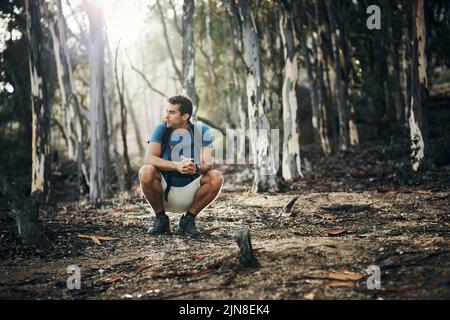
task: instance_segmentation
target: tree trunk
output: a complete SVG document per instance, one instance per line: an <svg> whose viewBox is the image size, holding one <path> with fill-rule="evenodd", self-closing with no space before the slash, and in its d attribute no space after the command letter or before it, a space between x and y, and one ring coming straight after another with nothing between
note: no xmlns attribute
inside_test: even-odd
<svg viewBox="0 0 450 320"><path fill-rule="evenodd" d="M104 91L105 111L108 131L109 143L109 155L112 162L111 164L116 168L119 166L116 162L119 156L118 148L119 120L114 116L120 112L120 107L116 98L115 88L114 61L113 55L106 32L106 29L104 34L106 54L104 68L105 75L104 78ZM123 171L119 169L117 174L123 174Z"/></svg>
<svg viewBox="0 0 450 320"><path fill-rule="evenodd" d="M242 24L242 33L244 49L244 59L247 70L247 91L248 103L249 127L251 134L251 146L254 162L255 160L254 177L252 192L270 191L275 192L279 190L276 174L277 170L276 166L278 154L274 154L273 146L279 141L272 141L270 131L270 126L267 115L263 92L264 88L260 62L260 49L256 27L250 7L247 0L235 0L239 10L240 23ZM267 130L266 134L261 135L260 129Z"/></svg>
<svg viewBox="0 0 450 320"><path fill-rule="evenodd" d="M329 58L325 48L325 43L321 43L323 44L322 50L321 50L324 54L325 78L326 82L326 86L324 87L326 94L326 105L328 109L330 117L332 136L333 147L334 151L339 149L339 135L337 123L338 123L337 111L335 105L333 101L333 90L331 84L329 68Z"/></svg>
<svg viewBox="0 0 450 320"><path fill-rule="evenodd" d="M107 120L105 112L104 91L104 39L103 18L101 9L95 2L89 0L87 8L90 26L89 60L90 72L90 85L91 139L90 195L92 203L111 195L111 190L109 170L110 161L109 160L109 148Z"/></svg>
<svg viewBox="0 0 450 320"><path fill-rule="evenodd" d="M342 70L343 72L343 87L345 107L348 111L346 111L348 115L348 132L350 145L359 145L359 137L356 125L353 120L355 112L353 105L353 76L354 76L352 64L350 56L347 35L348 24L346 15L347 10L345 1L339 1L341 2L336 2L339 9L339 30L340 32L339 37L343 60ZM385 88L387 89L387 81L384 79Z"/></svg>
<svg viewBox="0 0 450 320"><path fill-rule="evenodd" d="M412 78L412 96L410 108L409 122L410 130L412 158L412 167L414 171L425 165L426 154L428 146L427 131L426 101L428 93L427 68L427 57L426 53L427 39L427 23L425 15L425 5L424 0L413 0L413 55Z"/></svg>
<svg viewBox="0 0 450 320"><path fill-rule="evenodd" d="M191 99L193 106L193 115L196 114L198 106L198 97L195 88L195 52L194 29L194 15L195 7L194 0L184 0L183 8L182 31L183 46L182 53L182 78L183 94L187 95Z"/></svg>
<svg viewBox="0 0 450 320"><path fill-rule="evenodd" d="M43 73L42 56L43 44L42 42L43 38L40 23L41 15L38 2L26 0L25 3L27 23L28 46L29 56L29 64L31 88L32 126L32 178L31 193L38 190L42 191L45 200L48 200L50 193L50 183L49 179L50 175L50 113L50 107L48 103L48 99L46 85L46 80Z"/></svg>
<svg viewBox="0 0 450 320"><path fill-rule="evenodd" d="M349 144L348 117L348 113L345 100L344 93L344 89L342 83L341 62L337 36L336 33L336 27L335 16L336 10L334 2L325 1L327 9L330 25L329 30L331 41L333 55L334 69L336 76L335 87L336 85L336 101L338 114L339 124L339 149L342 151L348 150Z"/></svg>
<svg viewBox="0 0 450 320"><path fill-rule="evenodd" d="M77 161L78 171L78 178L81 189L85 189L81 186L87 186L89 180L85 160L83 122L80 108L77 97L74 92L74 87L72 73L70 56L68 50L65 30L66 25L62 10L61 0L57 0L57 20L56 24L53 15L49 12L47 7L44 7L48 16L49 24L53 43L58 79L61 95L62 103L64 110L64 125L67 138L68 152L68 157L73 160Z"/></svg>
<svg viewBox="0 0 450 320"><path fill-rule="evenodd" d="M412 38L410 26L410 20L412 15L412 9L410 5L404 5L402 15L404 28L402 34L402 80L403 84L404 110L404 125L409 126L410 108L411 98L411 91L412 61L412 55L411 38Z"/></svg>
<svg viewBox="0 0 450 320"><path fill-rule="evenodd" d="M121 134L123 146L123 156L125 163L125 170L123 170L125 173L125 190L130 191L132 186L131 183L131 167L129 158L128 154L127 133L127 109L125 104L124 95L124 71L122 67L122 72L121 83L120 85L117 64L117 59L118 57L119 45L116 50L115 60L114 67L114 71L116 79L116 85L119 97L120 106L121 124Z"/></svg>
<svg viewBox="0 0 450 320"><path fill-rule="evenodd" d="M232 70L233 74L233 81L235 85L236 89L237 104L239 120L239 128L243 130L247 129L247 113L245 101L245 94L244 89L241 84L240 69L237 64L237 60L240 56L242 49L242 34L240 29L239 31L238 12L234 0L230 0L226 3L229 5L229 16L231 29L231 33L233 42L231 59L233 68Z"/></svg>
<svg viewBox="0 0 450 320"><path fill-rule="evenodd" d="M282 15L280 19L280 23L282 38L284 49L284 59L285 63L282 92L283 130L282 174L282 176L285 180L291 180L296 179L302 176L300 158L300 135L297 116L298 103L296 94L296 90L298 81L298 56L296 52L296 40L293 22L293 5L291 0L283 0L281 4Z"/></svg>
<svg viewBox="0 0 450 320"><path fill-rule="evenodd" d="M392 77L394 89L395 116L398 126L402 126L404 123L404 109L402 92L400 78L400 70L399 39L395 38L394 23L392 13L389 9L387 15L388 19L388 23L390 43L389 48L391 52L392 64Z"/></svg>
<svg viewBox="0 0 450 320"><path fill-rule="evenodd" d="M317 101L317 105L319 112L319 126L320 144L324 153L329 155L331 152L331 148L328 133L327 110L327 103L326 90L324 80L324 54L322 50L322 26L319 12L318 1L316 1L314 9L317 26L316 34L317 40L312 36L313 50L316 54L316 59L315 68L316 76L314 89Z"/></svg>

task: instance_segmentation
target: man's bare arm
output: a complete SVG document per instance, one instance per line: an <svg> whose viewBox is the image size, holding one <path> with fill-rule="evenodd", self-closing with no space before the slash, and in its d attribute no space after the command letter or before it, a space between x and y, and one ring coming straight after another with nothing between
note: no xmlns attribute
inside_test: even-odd
<svg viewBox="0 0 450 320"><path fill-rule="evenodd" d="M213 164L214 160L213 155L213 149L211 148L202 148L201 151L201 157L200 172L198 172L202 175L204 175L213 168Z"/></svg>
<svg viewBox="0 0 450 320"><path fill-rule="evenodd" d="M150 142L147 146L147 147L144 159L144 165L149 164L150 164L156 167L161 170L168 171L178 171L178 168L175 162L162 159L161 156L161 144L156 142Z"/></svg>

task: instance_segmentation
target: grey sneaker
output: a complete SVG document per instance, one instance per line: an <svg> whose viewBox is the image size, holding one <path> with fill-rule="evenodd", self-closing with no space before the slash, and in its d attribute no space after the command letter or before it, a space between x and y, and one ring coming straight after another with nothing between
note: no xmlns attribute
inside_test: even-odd
<svg viewBox="0 0 450 320"><path fill-rule="evenodd" d="M183 234L189 235L194 237L198 237L202 234L197 230L195 223L195 219L193 217L189 216L183 215L180 220L179 224L178 233Z"/></svg>
<svg viewBox="0 0 450 320"><path fill-rule="evenodd" d="M169 217L166 215L160 215L155 217L154 223L153 225L148 231L150 234L155 235L169 234L170 232L170 226Z"/></svg>

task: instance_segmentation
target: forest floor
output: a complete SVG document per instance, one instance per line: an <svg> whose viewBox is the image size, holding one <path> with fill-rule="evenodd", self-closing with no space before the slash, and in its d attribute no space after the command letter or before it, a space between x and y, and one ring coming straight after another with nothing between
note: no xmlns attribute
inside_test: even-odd
<svg viewBox="0 0 450 320"><path fill-rule="evenodd" d="M373 148L365 152L336 155L326 160L304 153L304 178L285 185L282 194L251 194L248 170L222 166L225 182L221 193L214 203L199 215L197 224L204 234L200 239L177 235L151 236L147 232L153 221L152 211L140 195L136 184L132 192L104 202L94 207L85 199L61 202L45 209L42 218L52 246L51 250L39 251L20 243L13 219L8 216L4 207L0 216L0 299L450 299L450 166L437 168L409 179L402 176L402 171L382 148ZM250 228L255 255L261 265L256 268L243 268L239 262L239 249L232 236L233 232L242 227ZM81 290L68 290L66 280L71 275L66 269L72 265L79 266L81 273ZM371 274L367 269L370 265L379 266L380 272L380 289L368 289L367 279ZM180 214L170 214L172 231L176 230ZM299 197L290 212L284 208L294 197ZM71 192L68 183L60 192Z"/></svg>

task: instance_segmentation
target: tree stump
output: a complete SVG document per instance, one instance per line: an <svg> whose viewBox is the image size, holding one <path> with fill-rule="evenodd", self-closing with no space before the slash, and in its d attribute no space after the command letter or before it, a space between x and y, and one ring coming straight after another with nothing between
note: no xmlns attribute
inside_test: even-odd
<svg viewBox="0 0 450 320"><path fill-rule="evenodd" d="M250 231L247 227L246 229L242 229L236 230L233 234L233 238L237 243L240 249L240 260L241 264L245 267L251 268L255 268L260 266L260 264L254 255L251 242L250 235Z"/></svg>
<svg viewBox="0 0 450 320"><path fill-rule="evenodd" d="M19 191L14 181L9 177L7 175L3 167L0 166L0 193L6 196L11 210L11 214L15 219L17 224L20 237L27 243L41 249L49 247L50 243L45 234L41 223L39 220L39 209L43 194L42 190L35 190L28 199Z"/></svg>

